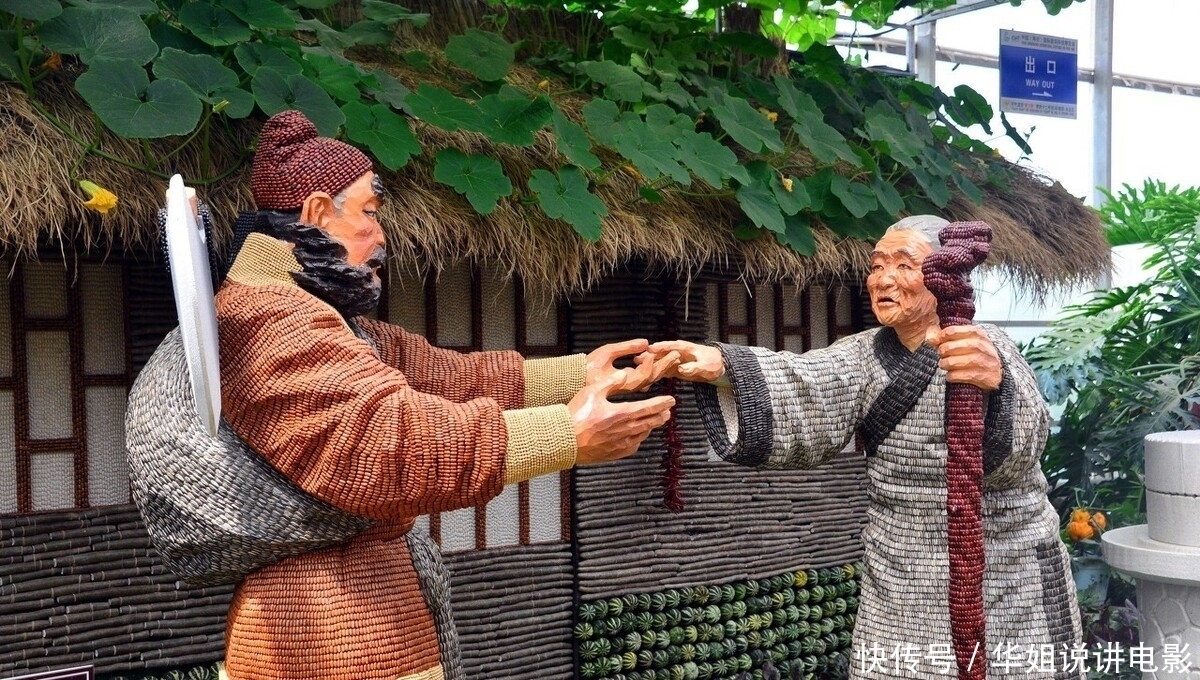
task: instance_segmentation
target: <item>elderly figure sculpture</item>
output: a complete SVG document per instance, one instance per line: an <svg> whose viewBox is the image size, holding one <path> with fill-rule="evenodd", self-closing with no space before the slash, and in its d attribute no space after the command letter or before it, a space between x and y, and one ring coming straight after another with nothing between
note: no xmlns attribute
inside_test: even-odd
<svg viewBox="0 0 1200 680"><path fill-rule="evenodd" d="M580 464L609 461L633 453L650 431L666 422L673 401L667 396L613 405L607 395L644 388L679 357L617 371L613 359L645 350L646 340L601 347L590 355L526 361L514 352L457 353L439 349L397 327L360 316L378 301L385 240L376 216L384 196L368 157L349 145L322 137L302 114L292 111L273 116L263 127L252 168L252 189L259 213L216 298L220 345L223 417L242 440L304 491L342 510L375 520L370 528L345 543L282 560L249 573L235 591L228 617L225 672L234 680L321 678L325 680L435 680L459 674L447 655L445 630L421 585L423 555L405 540L418 515L486 503L506 485Z"/></svg>
<svg viewBox="0 0 1200 680"><path fill-rule="evenodd" d="M956 672L952 644L946 500L946 383L973 384L985 392L982 505L984 554L983 595L988 677L1080 678L1082 673L1070 670L1069 649L1080 641L1080 622L1067 554L1058 534L1059 518L1046 497L1046 481L1038 463L1048 431L1048 414L1032 373L1013 343L999 328L983 325L939 326L936 301L923 282L922 261L939 246L938 232L948 222L933 216L914 216L892 225L874 248L867 285L873 310L882 326L802 354L723 344L708 346L676 341L656 343L647 356L678 351L683 360L671 374L694 382L710 443L726 461L766 469L813 468L833 458L859 433L866 445L869 515L863 534L865 571L854 633L852 679L953 677Z"/></svg>

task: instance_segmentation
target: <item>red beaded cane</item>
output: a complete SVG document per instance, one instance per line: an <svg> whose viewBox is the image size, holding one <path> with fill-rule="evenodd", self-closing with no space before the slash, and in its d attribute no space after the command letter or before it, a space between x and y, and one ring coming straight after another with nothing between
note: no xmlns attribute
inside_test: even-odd
<svg viewBox="0 0 1200 680"><path fill-rule="evenodd" d="M986 676L987 662L983 597L983 577L985 565L982 518L983 444L983 393L977 386L950 382L946 388L946 438L948 453L946 469L948 555L950 568L949 602L952 639L960 680L983 680ZM941 248L923 261L924 286L937 298L937 311L941 327L971 324L975 311L970 271L985 260L989 250L992 229L984 222L959 222L950 224L940 231Z"/></svg>

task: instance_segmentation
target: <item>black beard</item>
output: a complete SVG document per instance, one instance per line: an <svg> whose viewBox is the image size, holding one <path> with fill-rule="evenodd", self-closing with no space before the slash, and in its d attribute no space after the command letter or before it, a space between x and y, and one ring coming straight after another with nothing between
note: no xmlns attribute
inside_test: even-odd
<svg viewBox="0 0 1200 680"><path fill-rule="evenodd" d="M348 264L346 248L315 225L296 222L280 226L264 224L265 220L260 220L258 227L269 235L294 245L293 254L303 270L299 272L293 272L292 276L299 287L332 306L346 318L362 315L375 308L381 295L381 284L374 271L382 267L387 256L383 248L377 248L366 262L358 266Z"/></svg>

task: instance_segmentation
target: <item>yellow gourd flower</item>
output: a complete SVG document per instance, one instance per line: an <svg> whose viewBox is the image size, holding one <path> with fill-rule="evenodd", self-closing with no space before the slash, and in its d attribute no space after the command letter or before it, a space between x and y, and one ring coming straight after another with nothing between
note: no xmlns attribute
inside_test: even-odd
<svg viewBox="0 0 1200 680"><path fill-rule="evenodd" d="M116 208L118 201L118 197L110 191L88 180L81 180L78 185L86 192L89 198L83 205L88 208L96 211L103 215L107 215L112 210Z"/></svg>

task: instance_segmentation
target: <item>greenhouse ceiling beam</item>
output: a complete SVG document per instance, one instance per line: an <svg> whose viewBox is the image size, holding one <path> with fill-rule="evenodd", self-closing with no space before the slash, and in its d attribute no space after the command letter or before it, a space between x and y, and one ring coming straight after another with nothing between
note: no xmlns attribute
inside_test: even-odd
<svg viewBox="0 0 1200 680"><path fill-rule="evenodd" d="M1200 97L1200 84L1113 73L1112 78L1113 86L1146 91L1196 97ZM906 55L906 41L886 38L845 38L832 41L836 45L854 47L877 52L902 56ZM998 68L998 56L937 47L937 60L957 65L968 65L994 69ZM1092 68L1079 68L1078 77L1081 82L1095 83L1095 73Z"/></svg>

